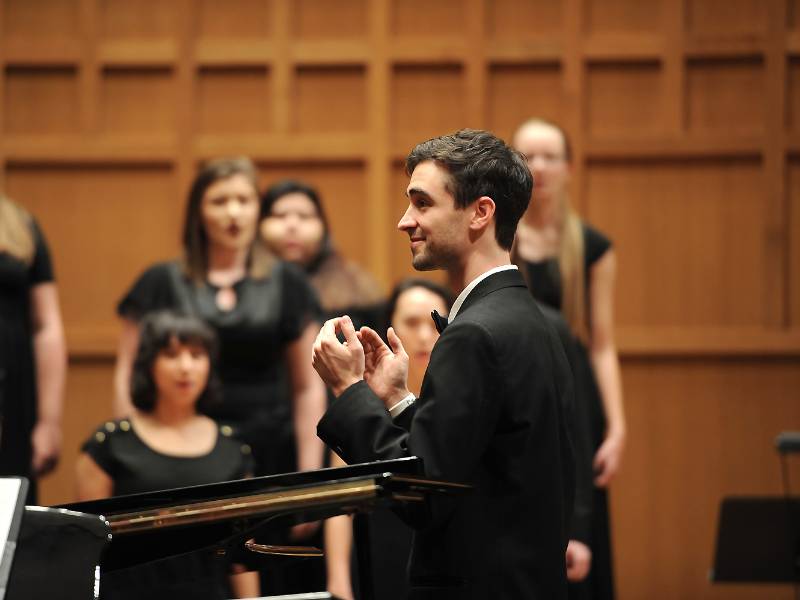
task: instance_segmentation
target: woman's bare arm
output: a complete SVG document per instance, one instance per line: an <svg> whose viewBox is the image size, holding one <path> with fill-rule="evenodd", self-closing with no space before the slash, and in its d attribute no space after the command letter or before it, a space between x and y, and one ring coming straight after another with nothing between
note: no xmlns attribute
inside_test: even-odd
<svg viewBox="0 0 800 600"><path fill-rule="evenodd" d="M115 418L127 418L133 413L133 407L130 396L130 382L133 364L139 341L139 333L138 324L128 319L123 318L116 359L113 377L114 392L113 399L113 414Z"/></svg>
<svg viewBox="0 0 800 600"><path fill-rule="evenodd" d="M604 440L595 456L594 464L597 475L595 481L596 485L603 487L607 485L618 471L621 461L626 437L626 424L623 405L622 386L618 355L614 339L613 302L616 270L616 256L613 250L609 250L592 266L590 287L591 301L591 339L590 354L593 367L602 399L607 426Z"/></svg>
<svg viewBox="0 0 800 600"><path fill-rule="evenodd" d="M61 448L61 423L67 362L65 341L56 285L51 282L35 285L30 291L34 354L36 369L37 393L37 421L32 434L32 446L33 452L32 469L35 474L41 475L53 469L57 463Z"/></svg>

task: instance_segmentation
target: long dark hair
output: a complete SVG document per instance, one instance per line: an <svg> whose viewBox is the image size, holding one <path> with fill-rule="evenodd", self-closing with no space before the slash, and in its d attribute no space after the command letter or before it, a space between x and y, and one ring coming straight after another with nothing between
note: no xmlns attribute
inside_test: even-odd
<svg viewBox="0 0 800 600"><path fill-rule="evenodd" d="M242 174L252 184L254 192L258 195L257 173L254 165L250 159L246 157L212 159L201 167L192 184L187 201L183 233L183 240L185 267L188 276L197 283L205 279L208 268L208 239L202 219L201 204L204 196L209 187L218 181ZM250 272L252 276L261 277L267 274L272 262L257 240L257 234L254 239L249 260Z"/></svg>
<svg viewBox="0 0 800 600"><path fill-rule="evenodd" d="M218 354L217 339L214 331L198 318L172 311L165 310L148 313L141 321L139 327L140 336L138 349L133 363L130 390L133 406L144 412L154 411L158 393L152 371L159 352L168 347L174 338L183 344L193 344L202 347L209 356L210 365L208 382L197 400L197 411L204 412L211 406L219 401L221 393L221 385L216 372Z"/></svg>

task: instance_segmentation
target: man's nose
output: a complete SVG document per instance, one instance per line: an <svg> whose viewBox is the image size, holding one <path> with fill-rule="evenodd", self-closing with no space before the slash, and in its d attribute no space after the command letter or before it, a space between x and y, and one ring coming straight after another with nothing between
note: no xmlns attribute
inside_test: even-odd
<svg viewBox="0 0 800 600"><path fill-rule="evenodd" d="M413 229L416 225L415 221L411 216L411 208L410 204L409 206L399 221L397 226L398 230L404 231L409 229Z"/></svg>

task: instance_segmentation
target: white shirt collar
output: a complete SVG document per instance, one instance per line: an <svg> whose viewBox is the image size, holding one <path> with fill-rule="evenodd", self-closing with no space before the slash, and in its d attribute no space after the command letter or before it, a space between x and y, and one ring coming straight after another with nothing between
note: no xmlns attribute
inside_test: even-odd
<svg viewBox="0 0 800 600"><path fill-rule="evenodd" d="M496 267L485 272L474 279L466 286L458 296L453 304L448 316L448 324L452 322L466 299L472 290L482 281L491 275L499 272L518 269L517 265L511 264Z"/></svg>

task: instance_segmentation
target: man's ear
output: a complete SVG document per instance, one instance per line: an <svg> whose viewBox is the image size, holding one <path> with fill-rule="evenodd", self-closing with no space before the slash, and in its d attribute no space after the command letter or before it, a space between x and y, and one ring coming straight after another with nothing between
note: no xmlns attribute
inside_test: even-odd
<svg viewBox="0 0 800 600"><path fill-rule="evenodd" d="M472 204L473 214L470 223L470 229L475 230L481 230L490 225L494 217L496 206L491 197L485 196L481 196Z"/></svg>

